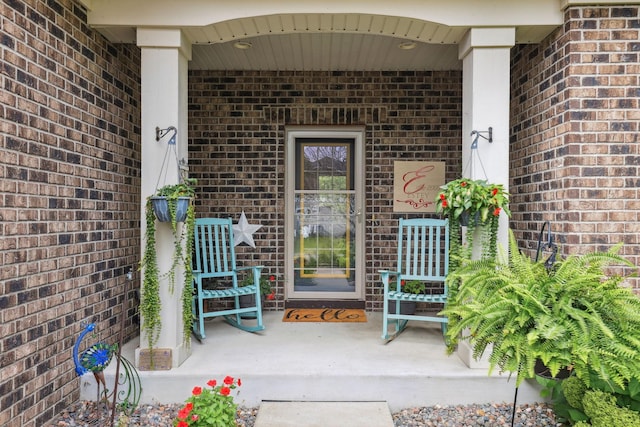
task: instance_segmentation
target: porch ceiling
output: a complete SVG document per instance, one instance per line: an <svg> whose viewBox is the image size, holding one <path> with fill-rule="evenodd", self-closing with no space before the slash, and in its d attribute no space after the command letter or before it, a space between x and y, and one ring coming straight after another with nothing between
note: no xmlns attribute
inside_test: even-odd
<svg viewBox="0 0 640 427"><path fill-rule="evenodd" d="M153 13L140 18L139 27L180 28L185 36L194 46L190 69L241 70L359 70L365 71L386 70L428 70L461 69L457 46L470 27L516 27L516 43L538 43L561 23L560 19L545 8L544 18L532 19L533 10L529 9L525 2L517 2L521 5L515 14L513 10L496 15L486 8L476 10L445 8L431 9L434 22L417 17L401 16L355 13L280 13L238 17L204 25L202 18L179 16L185 10L167 10L165 14ZM136 27L131 16L138 16L133 2L130 14L119 20L120 25L109 24L118 16L105 17L106 12L99 8L96 13L89 12L89 23L111 41L118 43L136 43ZM238 40L251 43L251 48L242 50L233 47ZM399 49L400 42L415 41L414 49ZM167 22L167 15L173 12L178 14L172 24ZM425 15L424 10L415 15Z"/></svg>

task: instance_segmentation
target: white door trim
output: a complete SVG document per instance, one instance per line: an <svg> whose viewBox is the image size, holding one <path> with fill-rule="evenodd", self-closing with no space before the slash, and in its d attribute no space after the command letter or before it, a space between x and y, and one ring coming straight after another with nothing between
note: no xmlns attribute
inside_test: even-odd
<svg viewBox="0 0 640 427"><path fill-rule="evenodd" d="M288 126L285 130L286 157L285 180L285 299L315 299L319 300L340 299L364 300L364 264L364 253L365 249L364 240L365 223L364 218L365 201L364 188L364 126ZM355 292L295 292L294 287L293 273L294 269L293 253L294 249L294 235L293 231L295 227L294 215L295 165L295 143L297 138L348 138L354 140L354 170L356 205L356 235L355 239L357 251L355 260L356 270L356 281Z"/></svg>

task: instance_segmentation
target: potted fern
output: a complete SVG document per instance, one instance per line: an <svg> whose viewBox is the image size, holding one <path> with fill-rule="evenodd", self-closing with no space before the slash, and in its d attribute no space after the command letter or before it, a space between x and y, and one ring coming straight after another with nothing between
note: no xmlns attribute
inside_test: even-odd
<svg viewBox="0 0 640 427"><path fill-rule="evenodd" d="M148 347L151 351L157 342L161 328L160 313L161 303L159 293L160 278L163 277L158 266L156 244L156 219L161 222L166 222L170 225L174 238L174 249L171 265L165 274L169 281L170 292L174 291L176 279L175 273L179 266L184 266L184 279L182 291L183 337L185 344L189 345L193 318L192 311L192 284L193 280L192 265L192 253L195 224L195 179L184 179L178 184L165 186L158 189L155 194L147 198L146 205L146 227L144 252L140 265L140 269L144 274L140 305L140 312L143 318L142 327L146 334ZM159 199L163 199L167 205L161 213L155 209ZM187 202L186 207L181 205L184 198ZM181 222L185 222L182 227L177 226Z"/></svg>
<svg viewBox="0 0 640 427"><path fill-rule="evenodd" d="M502 249L497 259L463 260L461 266L449 274L448 281L455 281L460 285L442 312L449 320L447 335L449 353L453 351L460 339L470 340L476 360L489 348L490 371L498 367L501 372L517 373L516 386L525 379L534 377L536 361L541 360L555 376L562 368L568 368L580 379L588 384L590 372L596 371L603 379L621 385L632 379L640 379L640 353L636 350L640 339L640 299L629 289L621 286L622 276L605 274L609 266L635 267L631 263L619 255L620 244L605 252L595 252L583 255L572 255L559 261L549 270L543 261L534 261L519 251L514 235L510 231L509 256ZM461 333L466 327L470 333L461 338Z"/></svg>

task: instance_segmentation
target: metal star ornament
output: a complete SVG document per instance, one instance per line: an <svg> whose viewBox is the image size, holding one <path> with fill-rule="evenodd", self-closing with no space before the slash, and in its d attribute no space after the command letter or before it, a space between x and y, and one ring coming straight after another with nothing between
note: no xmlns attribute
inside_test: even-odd
<svg viewBox="0 0 640 427"><path fill-rule="evenodd" d="M234 234L234 246L245 243L254 248L256 247L254 242L253 235L256 231L262 227L262 225L250 225L247 221L244 210L237 224L232 225L233 230Z"/></svg>

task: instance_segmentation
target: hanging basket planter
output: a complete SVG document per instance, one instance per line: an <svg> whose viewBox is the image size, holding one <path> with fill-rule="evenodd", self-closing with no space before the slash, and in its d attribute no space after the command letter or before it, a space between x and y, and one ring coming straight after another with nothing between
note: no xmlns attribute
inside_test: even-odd
<svg viewBox="0 0 640 427"><path fill-rule="evenodd" d="M192 255L195 221L195 192L196 180L188 177L186 162L178 160L176 145L177 128L173 127L165 129L156 128L156 141L160 141L163 137L170 135L154 193L146 198L145 207L145 229L143 254L140 264L140 269L143 273L143 282L141 288L140 312L142 320L141 329L146 338L146 347L149 351L150 358L149 365L151 370L155 370L153 354L162 329L160 312L161 308L160 295L161 278L167 278L169 291L173 294L176 282L179 278L177 272L182 271L183 279L180 286L182 309L183 344L189 348L193 318L192 308L192 286L193 280ZM156 238L156 228L159 222L164 223L163 228L169 226L173 235L173 252L170 265L159 265L158 257L158 245L166 245L166 241L158 242ZM177 175L179 182L160 185L161 181L166 183L169 167L170 153L174 157ZM172 177L169 181L173 181L176 177ZM184 224L178 228L178 223ZM162 239L167 239L163 234Z"/></svg>
<svg viewBox="0 0 640 427"><path fill-rule="evenodd" d="M180 197L174 200L170 200L166 197L162 196L151 196L151 201L156 218L161 222L172 222L171 212L175 211L175 222L184 222L187 217L187 213L191 198L189 197ZM170 208L172 203L175 203L175 209Z"/></svg>

